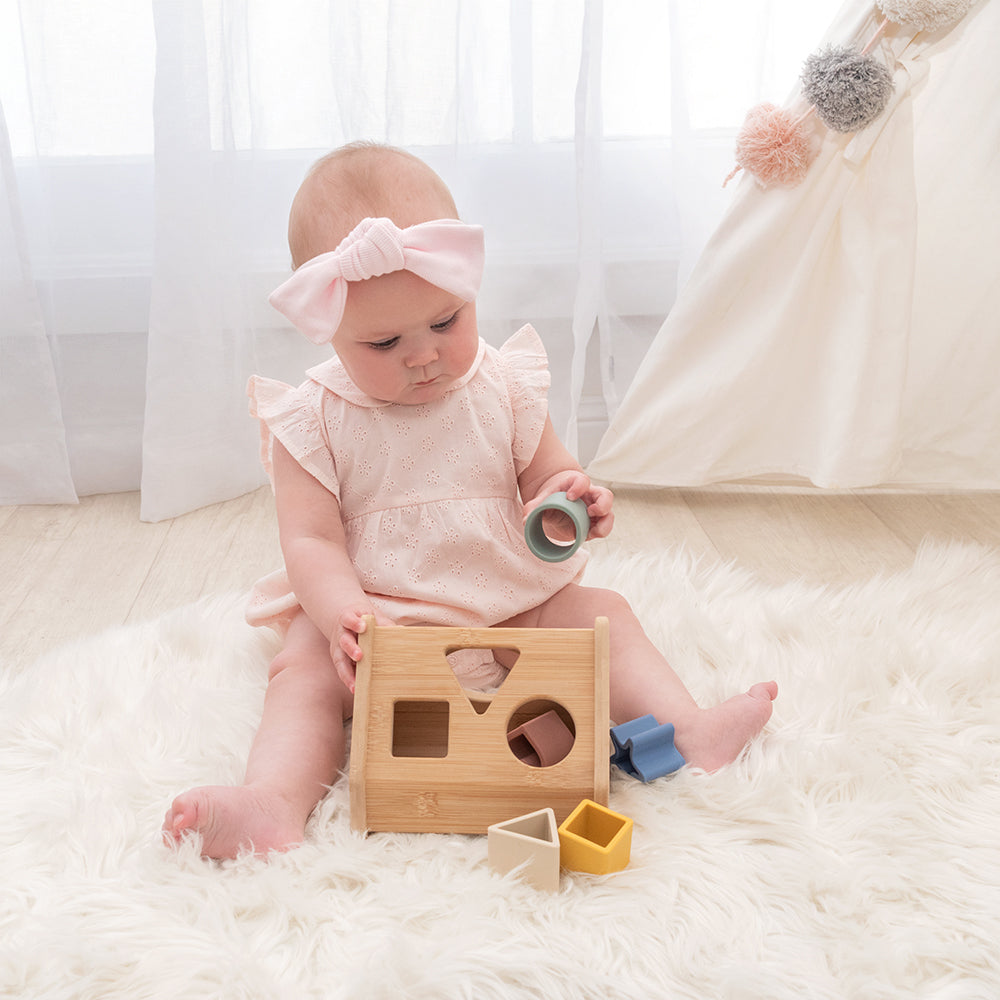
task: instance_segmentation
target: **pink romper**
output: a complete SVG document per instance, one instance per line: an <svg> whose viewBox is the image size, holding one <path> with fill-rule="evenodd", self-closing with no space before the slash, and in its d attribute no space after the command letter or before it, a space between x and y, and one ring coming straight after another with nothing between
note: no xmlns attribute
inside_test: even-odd
<svg viewBox="0 0 1000 1000"><path fill-rule="evenodd" d="M545 424L550 379L544 347L534 329L525 325L498 350L480 341L478 356L467 374L441 399L423 406L380 403L357 389L336 357L307 371L308 379L297 388L256 376L250 380L251 413L261 420L263 462L270 476L273 437L277 437L292 456L339 500L349 552L363 588L379 611L399 625L424 624L471 627L491 626L536 606L582 575L587 556L583 550L561 563L546 563L532 555L524 540L517 477L534 456ZM250 624L283 627L297 611L299 605L283 569L260 580L254 588L246 614Z"/></svg>

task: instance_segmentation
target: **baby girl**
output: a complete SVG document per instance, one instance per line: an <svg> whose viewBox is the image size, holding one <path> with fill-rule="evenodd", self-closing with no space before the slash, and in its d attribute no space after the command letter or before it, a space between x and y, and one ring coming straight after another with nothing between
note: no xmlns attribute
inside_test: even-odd
<svg viewBox="0 0 1000 1000"><path fill-rule="evenodd" d="M581 585L585 550L555 564L535 558L523 540L523 522L532 509L556 491L587 503L591 538L605 537L613 527L612 493L593 483L559 440L547 414L548 369L543 343L527 326L496 350L479 339L475 304L484 262L483 230L461 222L446 184L425 163L399 149L352 143L315 164L294 199L288 228L294 274L270 299L312 341L332 344L336 356L310 370L299 388L257 377L250 381L251 411L262 422L262 456L273 485L285 568L257 583L247 620L280 629L285 642L271 666L261 722L251 750L243 786L197 787L175 798L163 824L167 839L198 832L205 856L224 859L247 849L261 854L301 844L309 815L343 768L363 617L372 613L380 624L590 628L598 615L610 619L610 699L612 719L623 722L647 714L674 725L676 746L690 765L711 771L735 759L769 719L778 686L767 681L710 708L701 708L645 632L622 595ZM490 683L490 676L468 676L469 687Z"/></svg>

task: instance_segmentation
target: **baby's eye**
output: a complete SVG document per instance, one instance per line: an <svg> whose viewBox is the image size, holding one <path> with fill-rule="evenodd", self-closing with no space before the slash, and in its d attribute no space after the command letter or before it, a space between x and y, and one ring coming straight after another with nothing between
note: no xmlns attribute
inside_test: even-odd
<svg viewBox="0 0 1000 1000"><path fill-rule="evenodd" d="M442 332L450 328L454 324L458 317L458 311L448 318L440 322L431 325L431 329L436 332Z"/></svg>
<svg viewBox="0 0 1000 1000"><path fill-rule="evenodd" d="M395 346L399 339L398 337L393 337L382 341L374 342L369 342L369 345L372 349L380 351L385 351L390 349Z"/></svg>

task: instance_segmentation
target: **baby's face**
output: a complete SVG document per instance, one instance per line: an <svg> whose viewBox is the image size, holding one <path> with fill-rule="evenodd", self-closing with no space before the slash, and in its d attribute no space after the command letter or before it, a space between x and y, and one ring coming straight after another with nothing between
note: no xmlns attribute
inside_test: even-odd
<svg viewBox="0 0 1000 1000"><path fill-rule="evenodd" d="M350 284L343 319L332 343L353 382L363 391L379 401L412 405L430 402L442 397L469 369L477 355L479 339L475 305L429 283L410 272L403 270Z"/></svg>

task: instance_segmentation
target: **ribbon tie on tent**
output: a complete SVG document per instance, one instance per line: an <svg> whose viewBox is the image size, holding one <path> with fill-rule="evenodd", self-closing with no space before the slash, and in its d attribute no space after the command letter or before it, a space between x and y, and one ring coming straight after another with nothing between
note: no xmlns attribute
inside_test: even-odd
<svg viewBox="0 0 1000 1000"><path fill-rule="evenodd" d="M312 342L323 345L331 340L343 317L349 282L363 280L404 269L466 301L474 300L479 291L485 259L483 228L450 219L435 220L400 229L391 220L384 218L366 218L355 227L334 251L322 254L301 265L269 298L269 303L284 315Z"/></svg>

